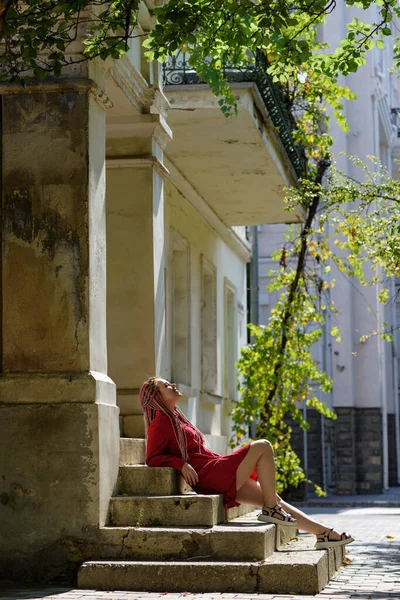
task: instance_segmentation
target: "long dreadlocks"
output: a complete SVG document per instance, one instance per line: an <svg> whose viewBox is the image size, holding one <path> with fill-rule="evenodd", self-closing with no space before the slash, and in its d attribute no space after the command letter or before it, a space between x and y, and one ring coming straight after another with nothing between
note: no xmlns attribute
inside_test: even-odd
<svg viewBox="0 0 400 600"><path fill-rule="evenodd" d="M185 416L177 406L172 412L163 402L161 394L158 387L158 377L151 377L142 385L139 396L140 401L144 417L146 436L149 426L156 415L156 411L160 411L167 415L171 423L175 436L177 442L182 455L182 459L189 463L187 447L187 442L185 434L181 426L181 422L188 424L196 430L197 436L197 441L200 449L202 444L206 443L203 435Z"/></svg>

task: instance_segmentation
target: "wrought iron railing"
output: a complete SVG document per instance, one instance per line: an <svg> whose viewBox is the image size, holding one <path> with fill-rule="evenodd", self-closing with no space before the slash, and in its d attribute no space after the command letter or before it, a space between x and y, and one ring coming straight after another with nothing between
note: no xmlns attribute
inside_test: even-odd
<svg viewBox="0 0 400 600"><path fill-rule="evenodd" d="M225 64L222 69L227 80L231 83L254 82L257 86L273 123L277 129L282 143L298 177L304 176L306 167L306 159L303 148L299 145L294 143L293 134L296 128L296 122L285 101L281 90L277 84L273 82L267 71L269 64L264 54L258 53L254 62L243 67L232 66ZM164 85L187 85L204 83L188 62L188 54L180 52L167 60L163 65L163 79Z"/></svg>

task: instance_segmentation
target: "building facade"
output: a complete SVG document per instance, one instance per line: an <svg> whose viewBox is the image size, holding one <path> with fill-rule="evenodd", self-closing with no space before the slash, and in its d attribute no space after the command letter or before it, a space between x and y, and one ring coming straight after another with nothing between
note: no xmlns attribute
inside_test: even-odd
<svg viewBox="0 0 400 600"><path fill-rule="evenodd" d="M235 363L247 338L246 269L251 249L245 234L245 225L280 222L284 219L283 188L296 182L301 158L290 140L290 121L276 131L276 119L282 119L282 109L276 110L276 91L260 69L234 80L239 111L237 119L226 119L207 86L193 80L171 81L171 75L187 76L185 66L174 64L168 73L157 64L147 64L137 37L128 53L118 61L80 63L66 70L61 78L26 86L1 85L1 266L0 487L0 574L4 577L54 578L67 572L100 539L99 532L108 522L110 498L118 487L120 437L145 437L137 394L143 381L154 374L173 379L186 394L183 409L208 437L212 448L225 453L230 429L229 410L236 397ZM152 26L151 1L141 4L140 20L144 30ZM82 50L78 41L72 50L77 57Z"/></svg>

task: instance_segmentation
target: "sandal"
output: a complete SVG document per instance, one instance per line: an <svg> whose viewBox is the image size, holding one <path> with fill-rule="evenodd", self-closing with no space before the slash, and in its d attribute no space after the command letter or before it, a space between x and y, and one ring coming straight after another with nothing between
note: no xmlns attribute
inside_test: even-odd
<svg viewBox="0 0 400 600"><path fill-rule="evenodd" d="M327 530L323 533L317 535L317 541L315 545L316 550L329 548L338 547L352 543L355 540L352 536L345 533L342 533L339 540L332 540L329 538L330 534L333 530L333 528Z"/></svg>
<svg viewBox="0 0 400 600"><path fill-rule="evenodd" d="M285 512L280 504L277 504L273 507L268 507L264 506L261 513L258 516L258 520L268 523L290 527L297 527L297 522L290 513Z"/></svg>

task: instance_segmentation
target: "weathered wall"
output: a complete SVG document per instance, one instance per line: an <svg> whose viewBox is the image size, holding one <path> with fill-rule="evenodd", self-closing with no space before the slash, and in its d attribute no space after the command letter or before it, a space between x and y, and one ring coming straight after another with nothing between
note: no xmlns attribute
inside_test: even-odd
<svg viewBox="0 0 400 600"><path fill-rule="evenodd" d="M69 580L73 578L77 566L74 561L75 552L84 545L85 541L92 543L98 535L99 521L101 447L98 422L101 417L106 418L110 427L110 415L106 414L109 407L93 404L66 403L57 405L0 405L0 578L50 581L55 578Z"/></svg>
<svg viewBox="0 0 400 600"><path fill-rule="evenodd" d="M77 547L96 537L96 530L106 522L109 498L116 484L118 472L118 410L115 404L115 386L107 374L105 315L104 109L91 96L92 83L83 81L51 87L39 86L25 92L2 97L2 159L1 284L2 306L1 338L2 356L0 384L0 574L4 577L50 579L71 574L71 562Z"/></svg>

